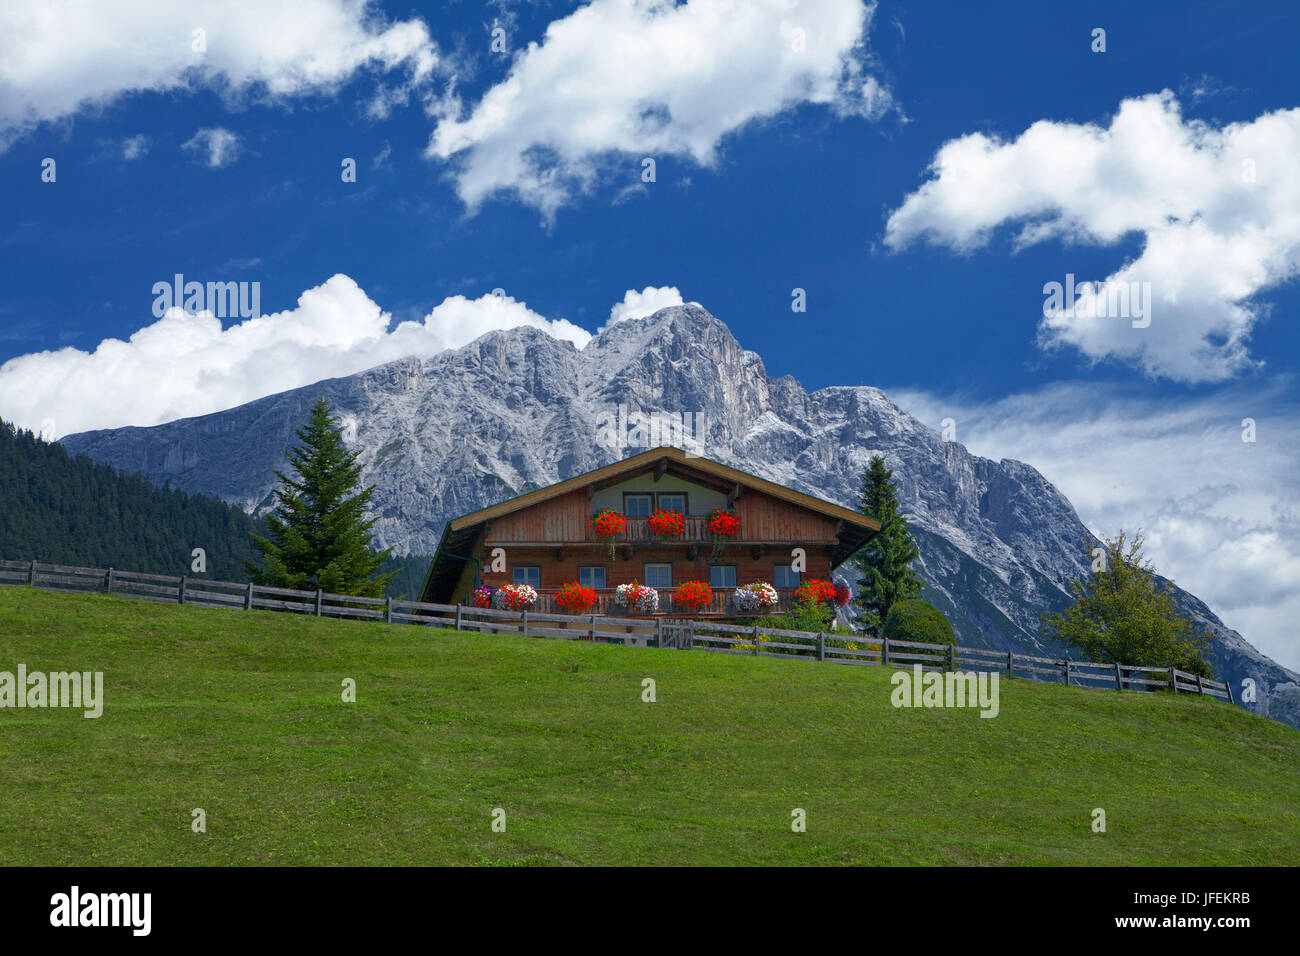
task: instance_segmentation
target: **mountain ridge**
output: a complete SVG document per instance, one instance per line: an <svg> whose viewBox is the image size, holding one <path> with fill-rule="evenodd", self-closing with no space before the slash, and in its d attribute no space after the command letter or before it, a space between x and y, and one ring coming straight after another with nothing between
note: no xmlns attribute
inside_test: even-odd
<svg viewBox="0 0 1300 956"><path fill-rule="evenodd" d="M1028 462L981 458L905 413L878 387L833 385L809 392L792 376L770 377L760 355L742 347L725 323L694 302L602 329L582 350L531 326L490 331L458 349L389 362L358 373L271 395L232 409L146 428L109 429L64 437L68 449L186 490L214 494L255 514L265 509L286 448L311 403L323 395L336 406L349 446L360 453L364 481L377 485L372 514L377 541L402 553L433 553L445 521L503 499L600 467L661 442L631 443L619 420L692 421L689 450L822 498L855 507L859 476L872 454L882 454L898 481L901 503L917 535L927 595L951 618L961 643L1056 657L1067 651L1041 634L1041 614L1068 604L1065 581L1086 573L1082 543L1089 534L1069 501ZM1255 679L1260 691L1256 710L1300 727L1300 676L1260 654L1193 595L1175 588L1178 606L1207 625L1215 635L1214 652L1227 680Z"/></svg>

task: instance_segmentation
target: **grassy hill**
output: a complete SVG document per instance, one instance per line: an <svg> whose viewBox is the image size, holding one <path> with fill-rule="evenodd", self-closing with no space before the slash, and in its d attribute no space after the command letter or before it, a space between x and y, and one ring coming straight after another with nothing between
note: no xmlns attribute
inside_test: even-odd
<svg viewBox="0 0 1300 956"><path fill-rule="evenodd" d="M1101 692L1003 680L1000 716L981 720L977 711L893 709L888 670L499 636L162 604L0 587L0 671L102 670L107 703L98 721L69 710L0 710L0 865L99 864L1300 864L1300 733L1234 707L1184 695ZM190 832L192 808L207 812L207 833ZM807 811L807 833L791 833L791 810ZM1095 807L1107 811L1108 833L1091 832ZM507 810L507 832L490 830L494 807ZM357 703L341 702L341 681L357 682ZM640 700L645 677L657 681L657 703Z"/></svg>

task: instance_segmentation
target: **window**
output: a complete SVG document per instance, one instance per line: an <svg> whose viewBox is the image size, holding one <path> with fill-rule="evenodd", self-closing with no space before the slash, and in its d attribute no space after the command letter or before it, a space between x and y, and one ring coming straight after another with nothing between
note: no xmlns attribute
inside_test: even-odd
<svg viewBox="0 0 1300 956"><path fill-rule="evenodd" d="M672 588L672 564L645 564L645 585L657 589Z"/></svg>
<svg viewBox="0 0 1300 956"><path fill-rule="evenodd" d="M534 588L540 588L540 568L535 566L516 566L513 570L513 583L528 585Z"/></svg>
<svg viewBox="0 0 1300 956"><path fill-rule="evenodd" d="M675 511L685 515L687 514L687 499L685 494L676 493L670 494L662 493L658 495L658 508L665 511Z"/></svg>
<svg viewBox="0 0 1300 956"><path fill-rule="evenodd" d="M647 518L652 510L652 494L624 494L624 514L630 518Z"/></svg>
<svg viewBox="0 0 1300 956"><path fill-rule="evenodd" d="M788 564L779 564L774 567L773 583L776 588L797 588L800 584L800 575Z"/></svg>
<svg viewBox="0 0 1300 956"><path fill-rule="evenodd" d="M606 568L599 566L579 567L579 585L597 589L602 589L606 588Z"/></svg>
<svg viewBox="0 0 1300 956"><path fill-rule="evenodd" d="M710 586L715 589L736 588L736 566L725 566L715 565L710 567Z"/></svg>

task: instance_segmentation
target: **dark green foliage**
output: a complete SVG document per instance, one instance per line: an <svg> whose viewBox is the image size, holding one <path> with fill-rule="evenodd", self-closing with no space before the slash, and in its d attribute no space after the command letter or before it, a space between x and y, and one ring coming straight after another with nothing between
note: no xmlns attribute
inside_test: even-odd
<svg viewBox="0 0 1300 956"><path fill-rule="evenodd" d="M1046 626L1056 639L1082 650L1084 658L1091 661L1160 667L1172 666L1198 676L1213 677L1212 668L1204 657L1211 639L1202 627L1176 610L1169 590L1156 580L1154 569L1143 557L1140 532L1129 542L1122 531L1116 539L1100 543L1084 542L1093 571L1087 579L1073 579L1067 583L1075 602L1059 614L1043 615Z"/></svg>
<svg viewBox="0 0 1300 956"><path fill-rule="evenodd" d="M267 534L253 536L262 553L262 567L249 563L248 570L258 584L297 589L322 589L329 593L374 597L382 594L395 572L374 576L390 550L376 553L370 548L370 530L376 519L363 518L373 493L373 486L358 490L362 467L357 461L357 455L346 450L340 429L327 402L322 397L311 407L307 423L294 432L302 444L284 452L293 473L273 472L281 483L274 493L276 507L266 520Z"/></svg>
<svg viewBox="0 0 1300 956"><path fill-rule="evenodd" d="M30 432L0 420L0 557L10 560L28 560L85 567L119 569L171 575L190 575L237 582L247 581L243 563L255 555L251 535L258 525L246 513L215 498L156 488L140 475L126 474L83 455L71 457L62 445L43 441ZM192 570L192 549L204 548L207 570L201 574Z"/></svg>
<svg viewBox="0 0 1300 956"><path fill-rule="evenodd" d="M833 630L835 619L835 613L827 603L803 598L794 602L788 610L779 615L771 615L758 618L752 622L764 627L779 629L827 633Z"/></svg>
<svg viewBox="0 0 1300 956"><path fill-rule="evenodd" d="M880 531L850 560L859 573L857 594L853 600L860 610L860 622L868 631L876 631L887 617L894 602L919 596L923 581L911 567L919 553L900 508L891 470L886 467L882 456L874 456L864 472L859 497L860 511L882 523Z"/></svg>
<svg viewBox="0 0 1300 956"><path fill-rule="evenodd" d="M405 557L389 556L383 559L378 569L380 576L393 575L385 588L385 595L402 600L419 601L422 587L433 558L427 555L412 555Z"/></svg>
<svg viewBox="0 0 1300 956"><path fill-rule="evenodd" d="M894 602L882 628L882 636L892 641L897 640L939 644L956 644L956 638L951 624L941 612L926 600L919 598L911 598Z"/></svg>

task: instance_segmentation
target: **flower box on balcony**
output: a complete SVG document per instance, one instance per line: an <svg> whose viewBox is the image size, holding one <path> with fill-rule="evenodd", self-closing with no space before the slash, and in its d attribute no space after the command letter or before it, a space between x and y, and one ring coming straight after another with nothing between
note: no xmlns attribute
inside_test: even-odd
<svg viewBox="0 0 1300 956"><path fill-rule="evenodd" d="M710 533L722 537L734 537L739 533L741 524L739 517L733 512L722 509L717 509L710 513L707 524Z"/></svg>
<svg viewBox="0 0 1300 956"><path fill-rule="evenodd" d="M656 589L634 583L621 585L616 588L615 597L615 604L626 609L629 613L642 614L652 614L657 612L659 608L659 595Z"/></svg>
<svg viewBox="0 0 1300 956"><path fill-rule="evenodd" d="M666 537L680 537L685 533L686 525L686 519L682 513L675 511L656 510L647 518L647 524L650 530L659 535Z"/></svg>

